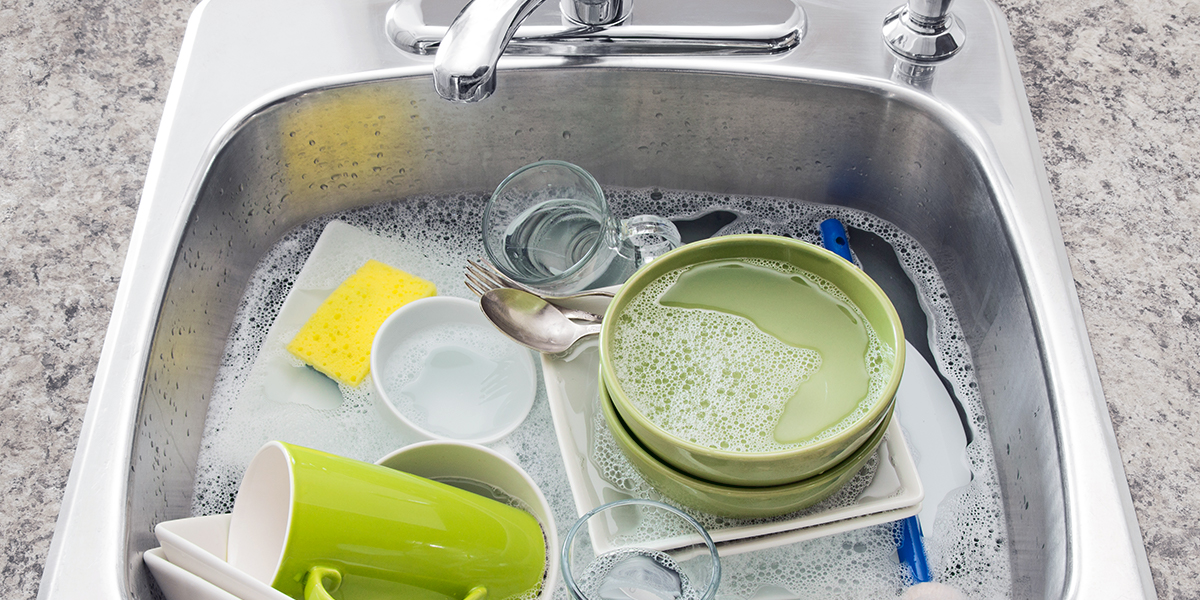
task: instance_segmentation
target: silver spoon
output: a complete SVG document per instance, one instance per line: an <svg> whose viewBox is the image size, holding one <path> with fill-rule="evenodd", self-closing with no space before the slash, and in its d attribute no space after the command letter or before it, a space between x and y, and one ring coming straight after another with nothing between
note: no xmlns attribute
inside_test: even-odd
<svg viewBox="0 0 1200 600"><path fill-rule="evenodd" d="M499 288L488 291L481 296L480 305L483 312L496 327L516 342L539 352L554 354L567 351L582 338L600 333L602 327L600 323L581 324L573 322L554 306L539 297L524 291L511 288Z"/></svg>
<svg viewBox="0 0 1200 600"><path fill-rule="evenodd" d="M546 301L569 319L584 321L592 323L599 323L602 319L601 315L584 310L563 306L557 303L551 298L546 297L539 294L532 294ZM494 288L480 288L476 282L471 281L468 275L468 279L465 283L468 288L478 296L482 297L488 289L506 289L502 287Z"/></svg>

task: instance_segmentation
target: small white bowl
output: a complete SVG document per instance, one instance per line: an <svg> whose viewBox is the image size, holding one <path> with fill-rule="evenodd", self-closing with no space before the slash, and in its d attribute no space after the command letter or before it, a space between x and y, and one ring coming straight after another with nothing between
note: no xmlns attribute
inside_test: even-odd
<svg viewBox="0 0 1200 600"><path fill-rule="evenodd" d="M537 388L537 374L529 351L510 341L494 328L475 302L456 297L437 296L414 301L398 309L382 324L373 341L370 360L373 384L377 393L402 422L425 439L466 441L484 444L499 440L515 430L526 417L533 403Z"/></svg>
<svg viewBox="0 0 1200 600"><path fill-rule="evenodd" d="M465 442L432 440L413 444L399 449L378 460L377 464L487 496L489 488L495 488L519 501L523 507L537 518L545 533L547 548L547 572L539 600L549 600L553 597L560 573L560 557L557 529L551 508L542 491L527 473L514 461L487 447Z"/></svg>

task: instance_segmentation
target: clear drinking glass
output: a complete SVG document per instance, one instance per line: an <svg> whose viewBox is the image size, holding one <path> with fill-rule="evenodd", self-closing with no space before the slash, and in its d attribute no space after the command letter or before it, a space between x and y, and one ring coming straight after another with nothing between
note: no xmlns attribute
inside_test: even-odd
<svg viewBox="0 0 1200 600"><path fill-rule="evenodd" d="M664 503L642 499L624 499L600 506L581 517L568 532L564 540L561 560L563 577L574 600L713 600L719 585L721 572L719 556L712 538L697 521L682 511Z"/></svg>
<svg viewBox="0 0 1200 600"><path fill-rule="evenodd" d="M613 215L601 189L593 177L580 167L563 161L548 160L530 164L512 173L498 186L485 208L483 219L483 244L489 261L504 274L516 281L549 294L566 294L590 288L621 283L642 265L680 245L680 235L672 222L659 216L646 215L620 220Z"/></svg>

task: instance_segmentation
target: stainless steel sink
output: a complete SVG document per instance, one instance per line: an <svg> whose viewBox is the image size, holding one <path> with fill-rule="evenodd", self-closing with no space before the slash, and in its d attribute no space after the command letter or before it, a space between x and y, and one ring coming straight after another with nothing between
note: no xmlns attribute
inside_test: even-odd
<svg viewBox="0 0 1200 600"><path fill-rule="evenodd" d="M139 555L155 544L151 528L160 521L188 516L199 444L213 382L239 301L258 259L291 228L335 211L456 190L484 194L515 167L548 156L585 164L602 184L801 199L862 209L886 219L914 237L935 260L970 346L999 473L1016 598L1150 598L1155 593L1071 277L1008 32L999 11L987 0L959 0L954 9L969 36L960 54L933 67L901 62L885 47L879 27L896 0L807 1L808 34L798 48L773 57L503 58L497 94L475 105L455 105L437 98L430 79L431 59L404 54L391 46L383 30L388 3L371 0L206 0L193 14L167 105L39 598L152 598L156 593Z"/></svg>

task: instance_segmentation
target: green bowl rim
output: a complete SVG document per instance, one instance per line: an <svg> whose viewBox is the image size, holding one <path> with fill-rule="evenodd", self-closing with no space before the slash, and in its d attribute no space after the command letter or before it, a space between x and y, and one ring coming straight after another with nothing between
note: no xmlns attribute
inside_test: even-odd
<svg viewBox="0 0 1200 600"><path fill-rule="evenodd" d="M656 465L682 483L700 492L733 493L752 496L767 496L796 488L821 485L844 476L852 469L856 473L884 439L894 413L889 410L880 425L862 445L846 458L820 473L798 481L772 486L740 486L723 484L702 479L674 468L642 445L629 429L617 410L606 385L601 379L599 390L599 399L604 418L622 451L630 445L646 457L646 461ZM623 445L618 440L624 437L628 443ZM894 407L894 402L888 402L887 407Z"/></svg>
<svg viewBox="0 0 1200 600"><path fill-rule="evenodd" d="M886 340L895 350L895 359L889 379L878 400L867 413L849 427L835 435L815 443L790 449L767 452L732 452L715 449L684 440L663 429L645 417L631 403L621 388L613 366L608 359L614 328L605 327L601 330L599 347L602 381L607 380L614 406L619 400L638 419L639 424L656 433L660 438L671 440L675 445L692 454L699 454L727 460L739 461L771 459L778 460L800 456L816 450L842 446L851 438L861 434L861 424L877 421L880 414L891 405L902 375L905 356L905 345L903 327L898 314L890 299L873 279L851 262L819 246L795 238L765 234L736 234L711 238L686 244L667 253L634 273L620 288L606 310L603 323L614 323L617 309L629 295L628 291L644 281L662 275L654 267L670 257L685 252L695 252L710 246L742 242L770 241L791 246L799 251L812 253L834 265L834 269L842 269L851 277L860 281L877 300L893 325L894 339Z"/></svg>

